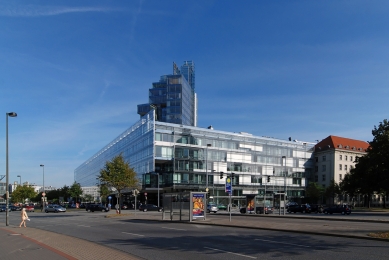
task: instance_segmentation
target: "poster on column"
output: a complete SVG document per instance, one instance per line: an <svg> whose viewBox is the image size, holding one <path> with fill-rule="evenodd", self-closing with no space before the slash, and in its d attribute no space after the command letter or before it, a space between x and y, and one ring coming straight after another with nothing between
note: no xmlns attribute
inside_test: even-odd
<svg viewBox="0 0 389 260"><path fill-rule="evenodd" d="M206 216L204 215L205 209L205 193L191 193L191 197L192 205L191 204L192 212L192 218L194 219L203 218Z"/></svg>

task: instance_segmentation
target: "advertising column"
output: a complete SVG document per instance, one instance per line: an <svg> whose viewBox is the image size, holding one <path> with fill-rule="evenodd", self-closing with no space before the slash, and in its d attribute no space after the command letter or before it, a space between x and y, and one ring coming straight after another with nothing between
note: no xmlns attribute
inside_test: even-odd
<svg viewBox="0 0 389 260"><path fill-rule="evenodd" d="M204 192L191 192L190 195L191 199L190 208L190 221L196 220L199 219L205 220L205 213L206 197L206 193Z"/></svg>

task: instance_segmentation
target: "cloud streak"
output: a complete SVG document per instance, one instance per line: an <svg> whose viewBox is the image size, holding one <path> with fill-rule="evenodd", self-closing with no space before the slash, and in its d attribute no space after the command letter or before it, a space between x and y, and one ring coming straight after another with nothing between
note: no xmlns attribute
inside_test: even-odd
<svg viewBox="0 0 389 260"><path fill-rule="evenodd" d="M119 11L119 9L108 8L102 7L67 7L61 6L63 7L55 6L57 7L51 6L39 6L33 5L19 6L14 5L12 6L0 6L0 16L17 17L36 17L49 16L53 16L71 13L99 12Z"/></svg>

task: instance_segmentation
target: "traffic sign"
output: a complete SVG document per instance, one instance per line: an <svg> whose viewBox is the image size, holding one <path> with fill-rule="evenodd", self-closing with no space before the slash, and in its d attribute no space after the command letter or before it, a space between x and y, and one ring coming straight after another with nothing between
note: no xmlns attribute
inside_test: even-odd
<svg viewBox="0 0 389 260"><path fill-rule="evenodd" d="M232 185L231 178L229 177L226 178L225 188L225 192L229 194L231 194L232 190Z"/></svg>

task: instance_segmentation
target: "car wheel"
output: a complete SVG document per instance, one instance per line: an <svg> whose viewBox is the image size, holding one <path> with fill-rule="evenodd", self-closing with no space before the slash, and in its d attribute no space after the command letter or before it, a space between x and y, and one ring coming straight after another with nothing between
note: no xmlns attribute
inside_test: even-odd
<svg viewBox="0 0 389 260"><path fill-rule="evenodd" d="M158 212L162 212L162 209L158 209Z"/></svg>
<svg viewBox="0 0 389 260"><path fill-rule="evenodd" d="M45 210L46 213L48 213L48 210Z"/></svg>
<svg viewBox="0 0 389 260"><path fill-rule="evenodd" d="M328 214L328 212L326 211L323 212L324 214Z"/></svg>
<svg viewBox="0 0 389 260"><path fill-rule="evenodd" d="M340 213L343 215L345 215L345 212L343 211Z"/></svg>
<svg viewBox="0 0 389 260"><path fill-rule="evenodd" d="M349 212L345 214L349 215L352 214L350 213L352 212Z"/></svg>
<svg viewBox="0 0 389 260"><path fill-rule="evenodd" d="M105 210L106 209L102 209L101 212L104 212Z"/></svg>
<svg viewBox="0 0 389 260"><path fill-rule="evenodd" d="M89 209L87 209L87 212L91 212L91 210Z"/></svg>
<svg viewBox="0 0 389 260"><path fill-rule="evenodd" d="M147 212L147 209L143 209L143 212Z"/></svg>
<svg viewBox="0 0 389 260"><path fill-rule="evenodd" d="M57 209L56 211L55 209L55 213L58 213Z"/></svg>

